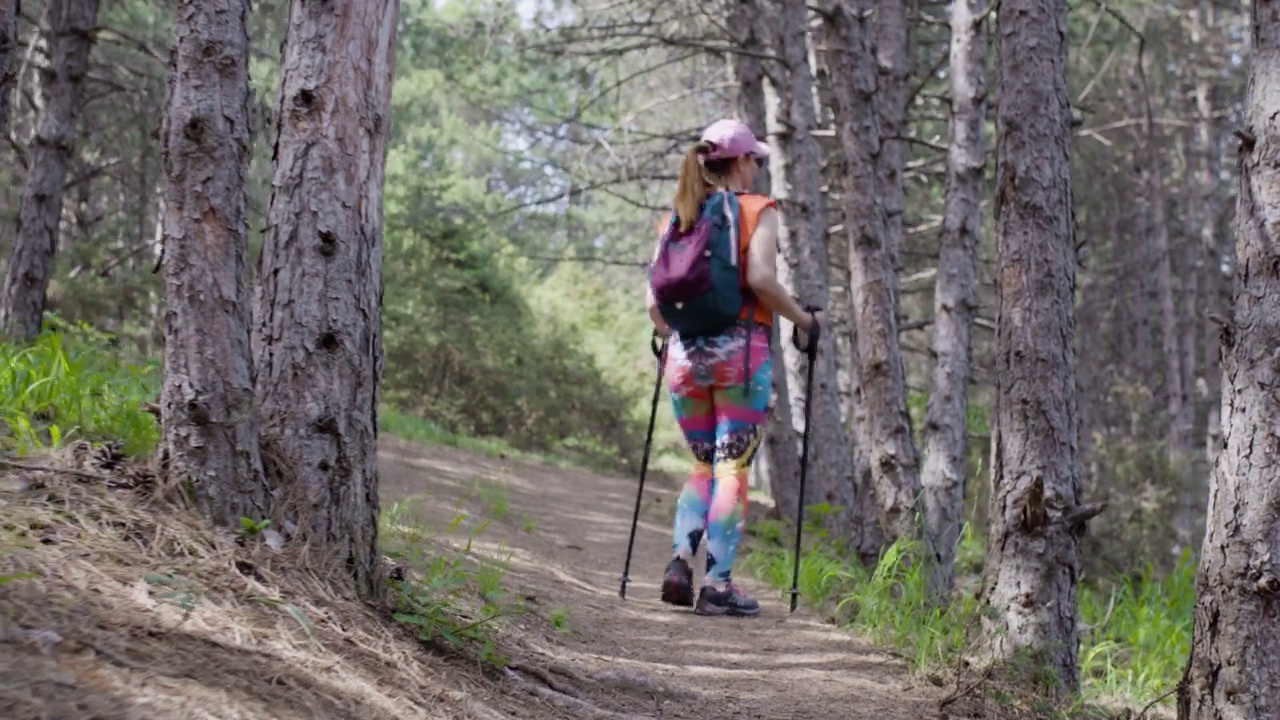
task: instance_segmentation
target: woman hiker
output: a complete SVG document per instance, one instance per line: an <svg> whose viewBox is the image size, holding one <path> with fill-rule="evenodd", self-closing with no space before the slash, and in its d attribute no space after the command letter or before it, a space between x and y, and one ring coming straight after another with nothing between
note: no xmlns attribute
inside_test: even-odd
<svg viewBox="0 0 1280 720"><path fill-rule="evenodd" d="M694 608L697 614L755 616L761 611L757 601L731 581L731 572L745 520L749 467L759 445L771 405L771 336L776 312L807 333L816 331L819 319L796 303L776 278L776 265L779 219L774 199L748 192L770 151L743 123L725 119L710 125L684 158L678 178L673 222L683 234L690 231L715 193L730 191L740 207L734 242L738 247L739 288L746 300L737 319L721 332L684 339L665 322L651 282L647 298L648 312L658 334L667 338L666 368L675 414L696 463L678 498L673 537L673 557L666 569L660 596L665 603ZM692 561L705 529L707 540L706 575L694 606ZM663 247L664 235L655 254L655 268Z"/></svg>

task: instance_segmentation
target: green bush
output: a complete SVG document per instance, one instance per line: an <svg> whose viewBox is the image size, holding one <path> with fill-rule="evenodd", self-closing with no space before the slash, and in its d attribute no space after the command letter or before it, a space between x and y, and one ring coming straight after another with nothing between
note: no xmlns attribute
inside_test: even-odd
<svg viewBox="0 0 1280 720"><path fill-rule="evenodd" d="M507 247L478 208L449 204L449 186L407 177L388 191L384 318L386 361L384 395L391 406L434 424L446 434L501 439L518 449L573 455L596 460L635 455L642 438L630 416L628 397L606 381L578 334L557 315L537 311L518 290L521 269L503 255Z"/></svg>
<svg viewBox="0 0 1280 720"><path fill-rule="evenodd" d="M0 443L5 451L23 455L35 450L57 448L72 440L118 441L126 454L143 455L152 451L158 442L160 429L155 417L142 408L142 403L156 399L161 371L157 362L135 365L120 359L105 337L83 326L64 326L54 318L47 324L48 330L30 342L0 344L0 418L4 424Z"/></svg>

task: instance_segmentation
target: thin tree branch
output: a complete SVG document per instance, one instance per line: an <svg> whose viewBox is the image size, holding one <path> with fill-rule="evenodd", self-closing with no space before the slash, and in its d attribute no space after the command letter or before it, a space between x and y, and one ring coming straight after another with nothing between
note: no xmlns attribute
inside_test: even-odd
<svg viewBox="0 0 1280 720"><path fill-rule="evenodd" d="M595 256L587 256L565 257L531 254L519 254L515 256L531 260L557 263L562 262L571 262L614 266L643 268L648 267L650 263L630 260L624 260Z"/></svg>

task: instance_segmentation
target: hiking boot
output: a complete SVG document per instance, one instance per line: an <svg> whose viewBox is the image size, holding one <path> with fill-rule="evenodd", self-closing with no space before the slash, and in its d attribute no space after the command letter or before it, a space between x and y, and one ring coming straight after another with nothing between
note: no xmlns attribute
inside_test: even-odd
<svg viewBox="0 0 1280 720"><path fill-rule="evenodd" d="M711 586L702 586L694 613L699 615L720 616L724 615L739 616L757 616L760 612L760 607L757 601L736 585L729 583L724 590L717 590Z"/></svg>
<svg viewBox="0 0 1280 720"><path fill-rule="evenodd" d="M693 590L693 571L687 562L681 558L677 557L672 560L667 567L662 587L661 600L666 603L679 606L690 607L694 605Z"/></svg>

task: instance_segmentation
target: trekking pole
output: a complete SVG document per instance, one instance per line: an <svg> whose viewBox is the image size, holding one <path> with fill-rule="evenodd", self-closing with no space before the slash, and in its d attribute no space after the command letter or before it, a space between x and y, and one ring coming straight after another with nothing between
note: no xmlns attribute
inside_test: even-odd
<svg viewBox="0 0 1280 720"><path fill-rule="evenodd" d="M810 430L814 369L820 331L815 317L814 326L808 337L805 345L801 346L798 327L793 327L793 345L808 356L808 363L805 399L804 424L800 465L799 490L794 551L793 583L790 593L790 612L794 612L797 607L799 591L798 582L805 497L805 490ZM806 305L805 310L815 314L820 308Z"/></svg>
<svg viewBox="0 0 1280 720"><path fill-rule="evenodd" d="M619 598L626 599L626 587L629 581L629 571L637 528L643 490L650 454L665 365L667 346L665 339L660 340L656 330L651 339L651 350L658 361L657 376L654 389L651 412L643 455L637 492L624 569L620 579Z"/></svg>

